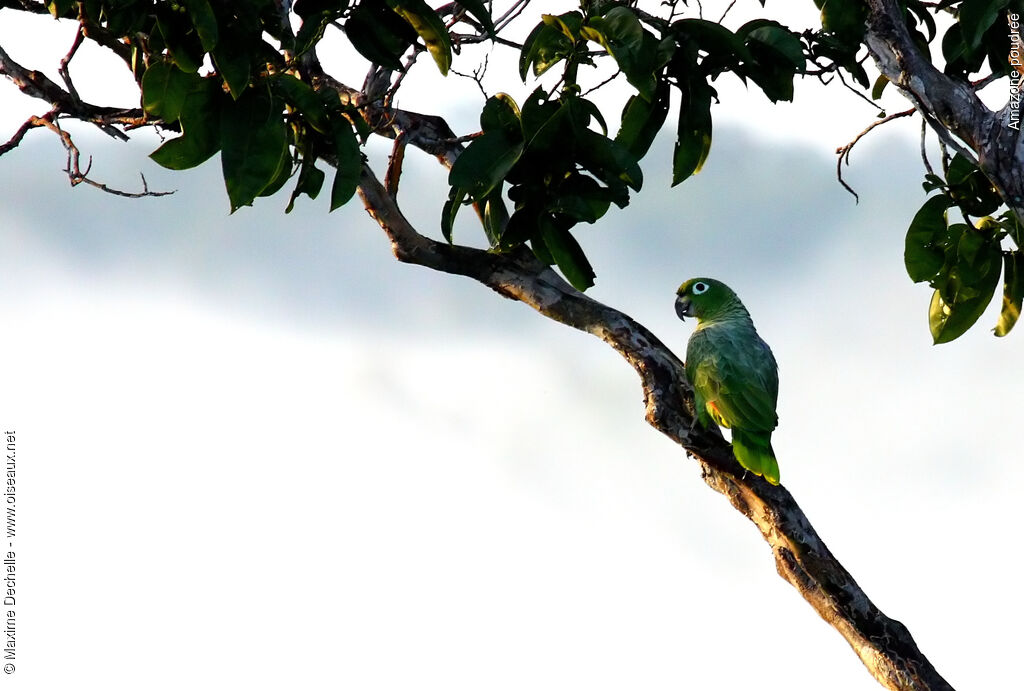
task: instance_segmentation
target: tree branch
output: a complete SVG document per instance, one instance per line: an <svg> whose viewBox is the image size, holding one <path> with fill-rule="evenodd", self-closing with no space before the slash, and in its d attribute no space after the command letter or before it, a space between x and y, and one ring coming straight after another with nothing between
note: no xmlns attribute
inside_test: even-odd
<svg viewBox="0 0 1024 691"><path fill-rule="evenodd" d="M6 77L28 96L45 101L51 105L55 115L66 115L82 121L94 124L110 136L126 141L128 137L113 125L137 127L146 123L145 112L140 108L122 108L98 106L82 101L75 95L66 91L39 71L27 69L15 61L0 46L0 74ZM66 59L70 59L75 49L74 46Z"/></svg>
<svg viewBox="0 0 1024 691"><path fill-rule="evenodd" d="M606 342L629 362L641 379L648 423L680 445L701 464L705 483L728 498L732 505L755 524L775 555L777 570L852 647L870 672L886 688L895 690L934 691L951 689L917 647L905 625L882 614L825 545L787 489L769 484L760 477L745 473L732 456L731 448L721 437L693 425L692 392L679 359L646 328L622 312L598 302L575 290L549 267L538 261L526 247L503 254L437 242L418 233L368 166L363 166L358 192L368 212L388 236L397 260L472 278L508 298L521 301L551 319L592 334Z"/></svg>

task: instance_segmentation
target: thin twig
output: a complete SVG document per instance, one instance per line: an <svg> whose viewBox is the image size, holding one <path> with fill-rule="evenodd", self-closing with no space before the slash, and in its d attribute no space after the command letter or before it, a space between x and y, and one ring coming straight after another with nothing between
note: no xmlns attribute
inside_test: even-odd
<svg viewBox="0 0 1024 691"><path fill-rule="evenodd" d="M865 136L874 129L879 126L896 119L909 116L915 113L917 109L913 107L907 110L891 114L874 122L857 135L852 141L847 144L836 149L837 159L837 178L840 184L859 202L859 196L844 180L842 174L842 166L844 159L848 166L850 153L855 145Z"/></svg>
<svg viewBox="0 0 1024 691"><path fill-rule="evenodd" d="M53 132L59 137L67 152L67 164L64 170L67 174L72 187L84 183L106 192L114 195L135 198L170 195L173 191L154 192L150 190L144 176L140 173L144 189L140 192L129 192L117 189L89 178L87 174L91 171L92 160L90 156L85 172L80 169L80 152L69 133L47 116L56 117L53 110L49 115L34 119L35 125L45 127Z"/></svg>
<svg viewBox="0 0 1024 691"><path fill-rule="evenodd" d="M581 96L585 96L601 88L611 82L621 74L621 70L616 70L613 74L598 84L592 87L586 91L581 94Z"/></svg>
<svg viewBox="0 0 1024 691"><path fill-rule="evenodd" d="M944 177L948 177L949 167L950 161L951 161L945 141L940 137L938 142L941 154L941 163Z"/></svg>
<svg viewBox="0 0 1024 691"><path fill-rule="evenodd" d="M993 73L984 78L971 82L972 89L976 92L1006 76L998 73Z"/></svg>
<svg viewBox="0 0 1024 691"><path fill-rule="evenodd" d="M450 67L450 72L460 77L470 79L474 81L485 100L490 98L484 87L482 82L488 68L489 56L485 55L482 64L475 68L472 74L467 74L456 70Z"/></svg>
<svg viewBox="0 0 1024 691"><path fill-rule="evenodd" d="M410 69L416 61L419 55L426 50L421 44L417 43L413 45L413 50L407 59L403 67L395 81L385 95L383 102L386 107L391 107L394 97Z"/></svg>
<svg viewBox="0 0 1024 691"><path fill-rule="evenodd" d="M717 23L721 24L728 14L732 9L736 3L736 0L732 0L726 8L720 17Z"/></svg>
<svg viewBox="0 0 1024 691"><path fill-rule="evenodd" d="M81 45L84 39L83 26L79 24L74 40L71 47L59 64L58 72L63 80L72 99L76 102L81 102L79 95L71 79L69 72L69 64L72 59Z"/></svg>
<svg viewBox="0 0 1024 691"><path fill-rule="evenodd" d="M491 37L485 34L463 34L453 33L452 38L462 45L469 45L482 43L486 41L493 41L498 44L520 50L522 50L523 44L498 36Z"/></svg>
<svg viewBox="0 0 1024 691"><path fill-rule="evenodd" d="M928 130L928 125L926 120L922 117L921 125L920 148L921 157L925 168L928 173L929 174L934 176L935 174L927 155L926 146L926 134Z"/></svg>
<svg viewBox="0 0 1024 691"><path fill-rule="evenodd" d="M863 94L862 92L848 84L843 76L841 71L837 69L835 73L842 85L861 99L873 106L875 108L882 110L880 106L874 101Z"/></svg>
<svg viewBox="0 0 1024 691"><path fill-rule="evenodd" d="M526 8L531 0L518 0L500 17L494 21L495 29L496 34L500 33L508 24L516 19Z"/></svg>
<svg viewBox="0 0 1024 691"><path fill-rule="evenodd" d="M31 129L38 127L45 126L45 122L56 115L57 111L55 110L43 116L31 116L24 122L7 142L0 146L0 157L19 146L26 133Z"/></svg>
<svg viewBox="0 0 1024 691"><path fill-rule="evenodd" d="M175 190L167 191L153 191L149 190L147 181L142 173L140 172L143 188L142 192L128 192L112 188L103 183L100 183L88 178L83 177L79 182L87 184L109 194L131 198L154 197L164 196L173 194Z"/></svg>

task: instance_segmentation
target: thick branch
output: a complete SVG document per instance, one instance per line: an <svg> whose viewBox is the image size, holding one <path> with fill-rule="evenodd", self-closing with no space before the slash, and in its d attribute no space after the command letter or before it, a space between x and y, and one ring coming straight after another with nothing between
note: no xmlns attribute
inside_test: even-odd
<svg viewBox="0 0 1024 691"><path fill-rule="evenodd" d="M306 66L310 72L313 85L316 89L330 88L336 90L343 101L360 107L368 124L378 134L392 138L402 135L406 143L437 157L441 162L450 167L463 148L444 119L440 117L386 107L379 101L366 98L362 92L347 86L322 71L317 64L311 64Z"/></svg>
<svg viewBox="0 0 1024 691"><path fill-rule="evenodd" d="M786 488L772 486L756 475L745 475L722 438L693 427L692 392L677 357L648 330L628 316L578 292L524 248L516 252L501 254L433 241L417 232L370 169L364 165L358 191L369 213L389 237L396 257L401 261L472 278L509 298L519 300L547 317L599 337L621 354L640 375L646 407L646 418L652 426L681 445L701 463L705 481L758 527L774 554L778 573L796 588L815 610L848 641L870 672L885 688L914 691L951 689L918 648L907 628L880 612L820 538Z"/></svg>

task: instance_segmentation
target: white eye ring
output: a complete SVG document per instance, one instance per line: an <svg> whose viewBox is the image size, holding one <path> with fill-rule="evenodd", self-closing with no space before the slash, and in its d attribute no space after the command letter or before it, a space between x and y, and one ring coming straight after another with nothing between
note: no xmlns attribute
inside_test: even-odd
<svg viewBox="0 0 1024 691"><path fill-rule="evenodd" d="M692 291L694 295L699 295L705 293L709 288L708 284L702 282L698 282L693 285Z"/></svg>

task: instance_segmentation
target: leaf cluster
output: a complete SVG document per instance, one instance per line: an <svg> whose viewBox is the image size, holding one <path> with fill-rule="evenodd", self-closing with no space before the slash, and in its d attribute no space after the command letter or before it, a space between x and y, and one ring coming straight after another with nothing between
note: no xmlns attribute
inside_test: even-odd
<svg viewBox="0 0 1024 691"><path fill-rule="evenodd" d="M975 324L991 301L1001 274L1004 278L1002 309L995 329L996 336L1005 336L1018 320L1024 293L1024 255L1021 251L1022 229L1013 212L1007 211L996 217L992 216L1002 205L1001 198L981 171L959 153L948 165L945 179L930 174L925 184L926 191L941 191L928 199L912 220L906 236L904 259L908 274L914 282L927 282L934 290L929 310L929 326L935 343L946 343L959 337ZM954 207L984 216L975 222L950 223L948 210ZM1017 249L1003 249L1004 242L1012 242Z"/></svg>
<svg viewBox="0 0 1024 691"><path fill-rule="evenodd" d="M488 100L481 115L481 130L450 171L451 194L442 214L441 231L450 241L454 218L463 204L477 204L488 240L500 252L527 243L539 259L556 265L573 285L582 290L593 284L594 271L570 229L581 223L595 223L613 204L623 208L644 183L640 164L666 120L673 92L680 105L673 157L673 185L700 171L709 154L712 138L711 106L717 95L712 82L725 72L757 85L772 101L793 99L793 79L805 66L805 47L799 36L774 20L753 20L734 32L717 23L688 17L671 23L653 20L627 4L582 2L581 10L542 17L525 41L520 52L520 77L525 81L561 67L561 90L556 95L537 88L520 107L505 93ZM624 103L618 132L611 137L601 109L582 95L578 71L608 57L636 92ZM514 208L506 208L505 194Z"/></svg>
<svg viewBox="0 0 1024 691"><path fill-rule="evenodd" d="M862 0L816 0L822 27L799 34L768 16L733 29L664 3L668 19L645 12L636 1L581 0L577 10L541 16L518 50L519 76L523 83L560 73L554 88L537 88L519 103L507 93L488 98L480 113L480 130L451 168L449 197L441 215L441 232L450 242L455 219L463 206L475 206L491 249L500 253L526 244L541 260L556 266L580 290L592 285L596 274L575 234L579 225L595 223L614 205L623 208L643 185L641 163L668 119L671 104L678 104L672 163L673 186L700 172L711 151L716 80L730 74L776 101L791 101L797 75L846 76L877 99L888 83L883 77L871 85L864 67L867 6ZM491 3L469 0L433 7L424 0L296 0L291 8L274 0L171 0L49 0L48 11L117 38L140 84L147 118L180 135L165 141L151 157L172 170L191 168L219 154L232 211L294 182L288 211L302 194L315 199L327 180L323 161L336 168L331 186L332 210L353 196L362 170L361 146L371 134L387 130L387 104L373 103L385 115L369 127L362 108L316 79L316 46L334 29L383 74L404 73L417 52L426 51L441 74L448 74L466 37L511 45L490 14ZM928 173L925 190L940 192L925 203L908 231L906 257L910 277L936 289L930 319L936 343L955 339L975 322L1004 275L1004 307L997 333L1009 331L1021 306L1019 220L1002 210L1000 194L971 162L958 155L944 170L944 178ZM1006 13L1024 11L1024 0L900 0L906 28L926 58L943 61L945 74L966 84L986 67L994 78L1012 72ZM622 78L633 90L622 105L618 130L610 133L606 114L586 95L583 75L595 68ZM948 223L948 210L956 208L965 223ZM947 13L952 21L936 22L938 13Z"/></svg>
<svg viewBox="0 0 1024 691"><path fill-rule="evenodd" d="M490 247L502 252L526 243L540 259L556 265L580 290L593 285L594 271L571 230L580 223L595 223L613 204L623 208L644 182L640 164L666 120L672 99L680 104L673 158L673 185L699 172L711 151L714 80L728 72L757 87L772 101L793 99L793 78L804 71L808 43L786 27L770 19L757 19L733 31L718 23L690 17L667 21L642 12L633 3L581 0L580 10L542 17L519 50L520 77L525 81L560 67L562 75L558 92L538 88L520 105L504 93L488 100L480 114L481 130L450 170L451 193L440 226L449 241L455 216L463 205L476 204ZM273 193L295 177L289 211L299 195L317 197L327 178L318 161L327 160L337 168L332 186L332 209L344 203L354 194L362 166L360 145L371 132L357 108L316 82L307 61L330 27L338 27L360 55L384 70L403 71L412 52L427 50L442 75L447 73L458 50L454 25L467 24L482 38L498 38L487 2L468 0L434 9L423 0L296 0L290 16L275 0L178 0L161 4L146 0L54 0L49 7L56 16L84 16L131 45L131 61L142 88L144 109L150 119L180 133L153 152L153 159L169 169L191 169L219 153L232 211ZM635 92L623 105L619 130L610 134L604 113L582 93L579 71L610 62Z"/></svg>
<svg viewBox="0 0 1024 691"><path fill-rule="evenodd" d="M151 155L160 165L179 170L197 166L219 152L232 211L278 191L293 175L297 180L287 210L291 211L298 195L318 196L327 175L316 163L323 157L337 167L331 190L331 210L344 204L354 195L361 168L360 143L370 132L359 112L330 89L314 89L310 76L299 69L303 56L314 48L331 24L343 26L351 44L366 58L387 68L401 69L400 58L420 39L444 74L452 58L452 42L442 17L422 0L365 0L354 5L346 0L297 0L293 11L302 20L296 32L282 17L279 4L271 0L245 0L229 3L212 3L207 0L155 3L138 0L88 0L82 10L114 33L133 38L133 63L138 66L146 113L182 134L166 142ZM494 27L482 1L468 0L460 4L485 27ZM52 5L57 15L76 12L73 2ZM204 65L214 68L204 75Z"/></svg>

